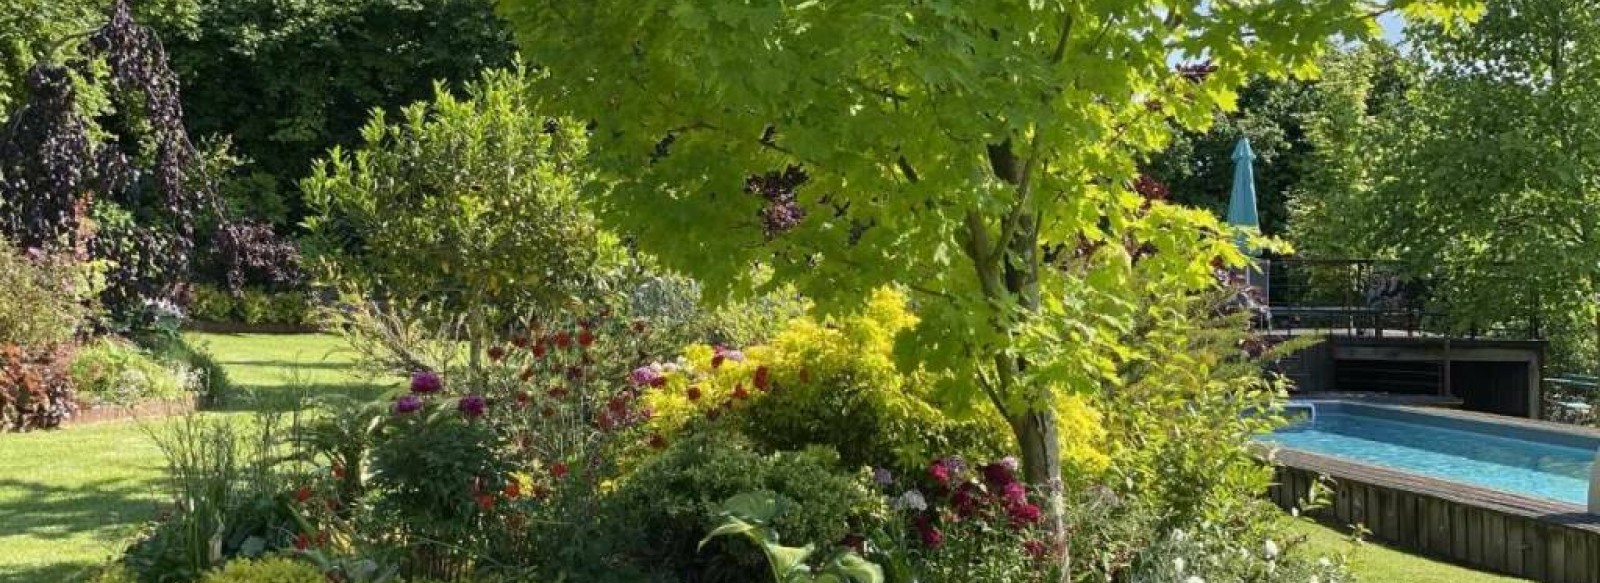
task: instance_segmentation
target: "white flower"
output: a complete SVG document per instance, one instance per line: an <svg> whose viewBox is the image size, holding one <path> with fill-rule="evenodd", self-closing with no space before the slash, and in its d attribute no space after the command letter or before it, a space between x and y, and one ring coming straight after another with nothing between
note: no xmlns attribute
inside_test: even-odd
<svg viewBox="0 0 1600 583"><path fill-rule="evenodd" d="M1174 529L1171 534L1171 539L1176 542L1184 542L1187 538L1187 534L1181 529Z"/></svg>
<svg viewBox="0 0 1600 583"><path fill-rule="evenodd" d="M923 495L918 491L914 489L905 492L892 502L892 507L896 510L906 510L921 511L926 510L927 504Z"/></svg>
<svg viewBox="0 0 1600 583"><path fill-rule="evenodd" d="M1265 557L1269 560L1275 560L1279 554L1279 548L1275 542L1271 540L1266 540L1263 547Z"/></svg>
<svg viewBox="0 0 1600 583"><path fill-rule="evenodd" d="M1327 557L1319 557L1318 564L1322 567L1327 568L1332 566L1332 561Z"/></svg>
<svg viewBox="0 0 1600 583"><path fill-rule="evenodd" d="M1012 471L1018 471L1020 464L1017 458L1013 456L1007 456L998 461L999 463L1009 470Z"/></svg>
<svg viewBox="0 0 1600 583"><path fill-rule="evenodd" d="M1205 583L1204 579L1198 576L1192 575L1184 579L1183 583Z"/></svg>
<svg viewBox="0 0 1600 583"><path fill-rule="evenodd" d="M1173 564L1175 573L1179 574L1183 573L1186 567L1186 561L1183 557L1173 558Z"/></svg>

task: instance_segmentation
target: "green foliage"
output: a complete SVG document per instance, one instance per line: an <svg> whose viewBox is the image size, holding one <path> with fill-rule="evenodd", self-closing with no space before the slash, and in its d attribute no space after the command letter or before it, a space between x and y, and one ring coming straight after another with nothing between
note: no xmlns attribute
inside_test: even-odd
<svg viewBox="0 0 1600 583"><path fill-rule="evenodd" d="M812 564L815 549L811 544L804 547L789 547L778 544L779 534L766 524L780 514L780 500L771 491L738 494L723 503L722 522L700 542L701 549L712 539L722 536L743 536L756 543L765 555L772 572L775 583L807 583L820 582L843 583L882 583L884 579L882 568L869 562L853 551L837 549L817 565Z"/></svg>
<svg viewBox="0 0 1600 583"><path fill-rule="evenodd" d="M191 415L165 428L152 431L151 436L167 458L166 484L177 506L171 516L153 524L124 554L123 563L138 574L140 583L157 583L198 580L204 573L237 557L258 557L270 551L287 547L294 523L285 503L277 498L284 482L273 469L275 454L272 449L282 428L277 417L261 416L248 430L224 420L206 419Z"/></svg>
<svg viewBox="0 0 1600 583"><path fill-rule="evenodd" d="M102 338L80 349L74 354L68 370L80 397L103 403L130 404L151 400L169 400L178 398L188 390L201 388L191 386L191 379L185 371L169 369L132 343L111 338Z"/></svg>
<svg viewBox="0 0 1600 583"><path fill-rule="evenodd" d="M713 543L700 553L699 542L718 522L724 501L739 493L767 490L775 494L782 510L767 523L792 544L831 546L851 532L851 523L876 513L874 497L860 480L843 471L833 453L819 449L763 455L755 452L749 441L741 436L719 432L694 436L676 443L623 478L605 502L606 512L602 520L606 538L614 546L607 555L669 574L676 581L751 581L768 569L754 548Z"/></svg>
<svg viewBox="0 0 1600 583"><path fill-rule="evenodd" d="M24 101L26 71L35 64L41 62L61 62L75 56L73 40L104 23L112 0L4 0L0 5L0 121L4 119ZM198 2L194 0L156 0L140 2L134 7L141 22L163 22L168 28L177 29L192 26Z"/></svg>
<svg viewBox="0 0 1600 583"><path fill-rule="evenodd" d="M315 566L307 562L288 558L269 558L257 560L245 560L231 561L219 570L206 574L200 583L324 583L328 580L326 575Z"/></svg>
<svg viewBox="0 0 1600 583"><path fill-rule="evenodd" d="M945 379L947 398L988 403L1011 422L1031 481L1041 485L1059 476L1051 391L1088 392L1103 385L1128 348L1105 340L1127 327L1131 251L1149 246L1169 254L1159 265L1168 294L1203 289L1212 258L1240 259L1210 240L1223 230L1212 217L1145 206L1131 189L1140 157L1166 146L1171 122L1201 130L1217 110L1236 107L1236 89L1253 76L1309 75L1332 34L1358 40L1376 35L1372 2L1341 1L1328 5L1187 1L1156 6L1133 0L1098 3L969 3L938 1L915 4L780 2L753 5L692 1L653 4L608 0L578 4L549 0L509 0L500 4L529 60L547 69L550 112L595 122L591 146L605 182L603 217L664 263L700 279L713 299L745 283L752 263L771 268L770 285L792 284L826 315L849 309L855 299L885 284L902 283L918 291L920 325L904 356ZM1081 246L1108 243L1093 267L1072 275L1053 268L1046 259ZM1417 18L1439 18L1476 5L1471 0L1399 1L1392 4ZM1175 54L1210 58L1219 70L1199 81L1187 80L1169 66Z"/></svg>
<svg viewBox="0 0 1600 583"><path fill-rule="evenodd" d="M216 400L224 399L232 387L227 371L212 355L203 343L199 344L180 335L150 336L140 338L139 343L150 355L170 368L181 371L188 379L189 389L197 391L205 398Z"/></svg>
<svg viewBox="0 0 1600 583"><path fill-rule="evenodd" d="M723 407L732 410L722 421L749 437L767 451L798 450L814 444L834 448L848 467L883 465L909 470L939 455L963 454L977 458L998 457L1006 446L1004 421L992 415L949 416L932 396L932 380L924 372L902 373L894 363L895 337L918 323L901 292L879 289L852 313L824 320L796 315L774 330L768 343L745 347L743 360L712 364L716 351L705 345L689 347L680 362L686 366L668 376L667 386L646 393L642 400L655 413L648 425L656 434L669 439Z"/></svg>
<svg viewBox="0 0 1600 583"><path fill-rule="evenodd" d="M374 109L390 112L433 95L435 80L455 90L487 68L507 66L513 56L508 35L487 0L363 0L331 2L316 0L188 0L194 13L186 22L167 18L158 28L172 57L172 65L185 86L183 105L191 128L198 135L230 135L248 171L222 184L223 196L250 217L272 219L281 228L306 214L295 185L309 170L309 162L333 146L358 144L361 129Z"/></svg>
<svg viewBox="0 0 1600 583"><path fill-rule="evenodd" d="M87 314L83 306L85 299L93 296L87 274L90 266L80 264L65 256L51 256L17 249L0 237L0 290L5 290L4 298L0 300L0 345L11 344L41 348L70 341Z"/></svg>
<svg viewBox="0 0 1600 583"><path fill-rule="evenodd" d="M1234 164L1231 156L1238 139L1248 137L1255 156L1254 171L1261 231L1274 236L1285 231L1288 218L1287 201L1289 193L1311 169L1311 148L1302 125L1315 93L1308 82L1297 80L1276 80L1266 77L1255 77L1239 91L1237 112L1218 112L1216 121L1206 131L1190 131L1176 126L1170 144L1142 166L1147 175L1165 185L1173 202L1206 209L1220 216L1227 216Z"/></svg>
<svg viewBox="0 0 1600 583"><path fill-rule="evenodd" d="M420 411L407 412L395 411L383 425L371 447L370 472L367 483L374 496L372 516L393 533L388 536L397 547L413 549L411 572L416 575L442 575L436 569L448 571L457 561L483 549L495 517L492 497L506 488L512 468L503 453L505 444L489 424L472 419L456 409L459 401L434 394ZM361 431L361 424L345 431Z"/></svg>
<svg viewBox="0 0 1600 583"><path fill-rule="evenodd" d="M1600 327L1593 297L1600 289L1600 237L1594 209L1600 200L1600 136L1590 130L1600 122L1592 97L1600 88L1600 8L1585 0L1515 0L1491 3L1482 19L1467 30L1449 31L1431 25L1407 26L1410 51L1394 64L1359 54L1345 60L1329 104L1313 119L1313 142L1329 161L1329 177L1302 194L1301 236L1307 248L1346 246L1354 251L1401 259L1414 275L1430 277L1438 310L1449 314L1453 330L1520 331L1541 323L1566 366L1595 366L1592 351L1576 363L1576 348L1591 347Z"/></svg>
<svg viewBox="0 0 1600 583"><path fill-rule="evenodd" d="M391 124L380 110L363 130L363 145L350 151L335 148L302 184L311 207L319 214L306 223L325 249L340 249L327 257L337 276L385 299L432 299L468 314L489 307L555 306L594 286L621 265L621 250L615 238L599 230L576 194L591 179L581 166L587 134L580 123L552 120L534 108L529 73L519 70L489 72L468 90L470 97L463 100L438 87L433 101L405 107L398 123Z"/></svg>

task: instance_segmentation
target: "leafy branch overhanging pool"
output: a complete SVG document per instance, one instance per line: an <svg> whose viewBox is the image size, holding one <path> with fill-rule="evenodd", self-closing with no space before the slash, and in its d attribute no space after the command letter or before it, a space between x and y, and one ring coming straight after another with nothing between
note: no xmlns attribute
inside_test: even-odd
<svg viewBox="0 0 1600 583"><path fill-rule="evenodd" d="M1261 439L1289 448L1346 459L1430 477L1528 496L1555 500L1581 506L1587 503L1590 477L1600 438L1522 425L1422 413L1398 408L1339 402L1291 403L1289 412L1297 421Z"/></svg>

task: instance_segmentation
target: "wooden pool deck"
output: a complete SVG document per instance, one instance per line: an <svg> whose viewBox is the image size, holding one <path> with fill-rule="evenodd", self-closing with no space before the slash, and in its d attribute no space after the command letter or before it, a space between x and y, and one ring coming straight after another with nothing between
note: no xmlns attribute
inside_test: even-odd
<svg viewBox="0 0 1600 583"><path fill-rule="evenodd" d="M1331 487L1331 505L1305 510L1308 514L1340 526L1363 525L1373 538L1412 551L1468 566L1551 583L1600 583L1600 515L1590 514L1582 506L1451 482L1330 456L1291 449L1273 448L1265 456L1276 468L1277 477L1268 494L1275 503L1287 509L1299 509L1316 481ZM1493 419L1496 423L1600 437L1600 431L1468 412L1430 409L1427 414L1478 420Z"/></svg>

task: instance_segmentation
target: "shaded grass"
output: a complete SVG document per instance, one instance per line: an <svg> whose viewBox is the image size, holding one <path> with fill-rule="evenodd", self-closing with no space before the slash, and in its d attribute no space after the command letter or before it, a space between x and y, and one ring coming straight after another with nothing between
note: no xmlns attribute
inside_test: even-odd
<svg viewBox="0 0 1600 583"><path fill-rule="evenodd" d="M147 433L166 420L123 421L26 434L0 434L0 583L68 582L78 573L113 558L145 522L155 516L162 501L162 453ZM237 391L225 396L221 409L203 413L205 417L249 420L253 411L284 408L294 401L314 394L341 393L362 398L375 398L389 389L358 372L352 363L352 356L334 336L318 335L191 334L186 338L211 353L226 370Z"/></svg>
<svg viewBox="0 0 1600 583"><path fill-rule="evenodd" d="M1347 535L1324 525L1297 520L1291 528L1292 532L1306 536L1308 548L1316 554L1331 555L1345 554L1349 557L1351 569L1360 581L1375 583L1403 582L1408 583L1517 583L1525 580L1482 572L1405 553L1376 543L1366 542L1353 546L1348 540Z"/></svg>

